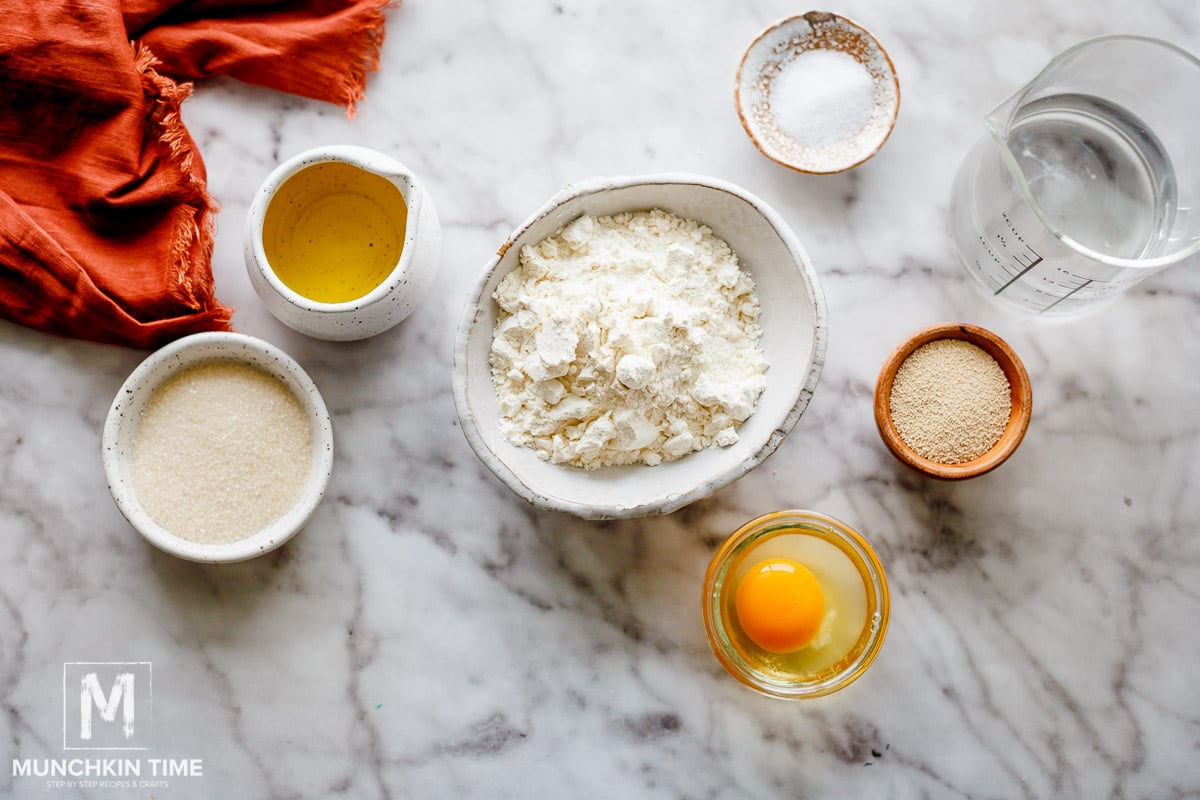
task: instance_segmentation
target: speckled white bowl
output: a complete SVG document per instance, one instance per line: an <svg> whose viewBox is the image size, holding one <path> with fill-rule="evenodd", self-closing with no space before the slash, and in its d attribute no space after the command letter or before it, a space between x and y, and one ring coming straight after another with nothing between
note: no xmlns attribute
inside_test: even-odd
<svg viewBox="0 0 1200 800"><path fill-rule="evenodd" d="M829 12L812 11L804 14L784 19L768 27L748 46L739 65L735 91L735 104L744 128L756 147L770 159L799 172L818 174L843 172L861 164L877 153L891 134L899 110L900 92L895 69L887 53L872 34L853 20ZM846 53L862 64L872 78L874 89L874 108L865 126L849 139L826 146L815 146L798 142L781 129L772 110L771 93L774 80L789 63L805 52L818 49L834 50Z"/></svg>
<svg viewBox="0 0 1200 800"><path fill-rule="evenodd" d="M240 562L273 550L294 536L312 515L322 499L333 468L333 434L329 414L320 393L308 375L290 356L267 342L243 334L216 332L186 336L152 353L128 377L113 400L103 431L102 456L107 483L116 505L135 530L160 549L184 559L205 563ZM151 396L164 381L188 366L210 361L235 361L253 365L280 379L295 394L310 421L312 436L312 458L306 483L296 503L282 517L255 534L231 543L203 544L184 539L158 525L150 517L135 494L130 472L130 458L142 412Z"/></svg>
<svg viewBox="0 0 1200 800"><path fill-rule="evenodd" d="M243 242L245 264L254 289L271 314L294 330L319 339L342 341L365 339L390 329L411 314L433 280L440 260L441 242L440 222L431 198L415 175L401 163L379 152L357 146L327 146L306 151L282 163L270 174L257 191L248 210ZM309 166L328 162L339 162L353 165L386 178L397 186L407 205L407 223L404 242L398 263L382 283L362 297L339 303L318 302L296 292L282 282L271 267L263 247L262 232L267 209L277 190L291 177Z"/></svg>
<svg viewBox="0 0 1200 800"><path fill-rule="evenodd" d="M479 458L518 495L539 507L569 512L589 519L622 518L669 513L710 494L748 473L772 454L806 409L824 364L827 332L825 299L809 257L783 219L765 203L736 186L707 177L685 174L665 174L635 177L594 178L562 190L507 238L471 293L459 326L455 349L454 395L463 432ZM761 309L762 342L769 365L767 385L754 412L739 429L739 442L727 448L711 448L653 467L639 465L586 470L540 460L532 449L512 445L499 430L499 402L490 374L489 355L497 311L492 295L501 278L517 266L520 248L540 241L583 213L602 215L656 208L705 223L731 246L756 283Z"/></svg>

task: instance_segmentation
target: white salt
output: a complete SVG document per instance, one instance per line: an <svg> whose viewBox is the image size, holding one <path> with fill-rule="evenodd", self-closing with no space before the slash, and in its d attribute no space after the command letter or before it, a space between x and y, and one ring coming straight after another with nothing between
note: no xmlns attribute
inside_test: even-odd
<svg viewBox="0 0 1200 800"><path fill-rule="evenodd" d="M850 139L867 125L874 109L874 82L866 67L852 56L842 51L825 49L807 50L784 65L771 83L769 101L776 123L785 134L803 145L825 147Z"/></svg>
<svg viewBox="0 0 1200 800"><path fill-rule="evenodd" d="M139 420L131 457L131 476L135 494L150 517L162 527L180 537L200 543L222 543L249 537L282 516L297 500L306 481L311 461L312 435L308 417L297 398L280 379L250 365L232 362L211 362L188 368L167 380L153 393Z"/></svg>

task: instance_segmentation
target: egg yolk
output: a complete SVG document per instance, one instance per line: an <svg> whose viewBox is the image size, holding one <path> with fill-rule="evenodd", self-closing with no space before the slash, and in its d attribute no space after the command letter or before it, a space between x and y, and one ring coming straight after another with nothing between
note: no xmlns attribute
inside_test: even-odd
<svg viewBox="0 0 1200 800"><path fill-rule="evenodd" d="M789 559L771 558L754 565L740 582L735 597L736 614L742 629L755 644L767 651L780 654L793 652L807 646L817 633L825 613L825 598L820 584L809 568Z"/></svg>

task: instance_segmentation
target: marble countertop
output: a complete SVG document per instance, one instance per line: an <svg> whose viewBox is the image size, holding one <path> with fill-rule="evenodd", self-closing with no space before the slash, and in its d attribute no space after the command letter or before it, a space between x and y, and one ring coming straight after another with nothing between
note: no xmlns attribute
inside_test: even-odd
<svg viewBox="0 0 1200 800"><path fill-rule="evenodd" d="M1152 277L1100 314L1062 323L1018 317L982 298L958 265L946 229L951 178L990 109L1066 47L1098 34L1156 35L1200 53L1200 23L1191 0L1073 3L844 2L832 9L862 22L887 46L900 75L903 102L894 134L878 156L847 175L799 176L763 158L743 133L732 105L734 73L744 46L771 21L805 10L782 2L441 3L413 0L390 13L382 63L354 120L337 108L218 79L201 85L183 111L221 206L214 260L218 297L237 308L235 328L284 347L316 380L333 415L338 451L329 494L308 527L285 548L246 564L203 568L153 550L124 522L107 493L98 453L102 421L118 386L146 353L61 339L0 323L0 796L23 797L879 797L996 798L1197 797L1200 784L1200 278L1195 261ZM810 251L828 298L831 325L827 363L810 407L773 457L739 482L669 517L601 524L530 510L477 461L457 425L450 380L452 340L467 291L507 233L565 184L588 176L680 170L705 173L743 186L778 209ZM252 291L241 258L242 221L254 190L276 163L313 145L355 143L386 151L415 169L436 201L445 231L441 274L420 309L397 329L364 343L332 344L296 335L267 314ZM892 626L877 663L845 692L796 704L761 697L728 678L708 649L700 613L700 583L716 543L751 516L786 507L812 508L849 522L871 541L889 572ZM1004 336L1023 358L1034 385L1034 415L1022 448L995 473L955 485L919 478L886 452L872 422L872 385L887 352L918 327L953 319L977 322ZM165 785L73 790L14 773L18 760L74 758L63 744L64 663L151 662L154 736L141 758L199 762L201 775L171 775Z"/></svg>

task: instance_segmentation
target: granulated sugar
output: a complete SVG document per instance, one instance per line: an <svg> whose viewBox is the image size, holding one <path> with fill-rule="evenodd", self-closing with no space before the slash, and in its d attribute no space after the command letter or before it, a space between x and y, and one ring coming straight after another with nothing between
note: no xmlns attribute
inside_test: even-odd
<svg viewBox="0 0 1200 800"><path fill-rule="evenodd" d="M964 463L982 455L992 448L1003 434L1011 413L1011 391L1009 381L995 359L980 347L964 340L944 339L926 343L908 356L896 372L890 395L890 415L900 437L921 456L938 463L950 465Z"/></svg>
<svg viewBox="0 0 1200 800"><path fill-rule="evenodd" d="M837 50L815 49L803 53L784 65L771 84L770 99L772 112L779 129L802 145L824 147L850 139L868 123L874 110L874 82L866 67L851 55Z"/></svg>
<svg viewBox="0 0 1200 800"><path fill-rule="evenodd" d="M168 379L157 389L142 412L132 450L131 470L134 492L151 518L166 530L191 541L213 544L241 540L259 531L284 514L297 500L305 483L311 460L311 426L300 401L279 379L250 365L232 362L213 362L191 367Z"/></svg>

